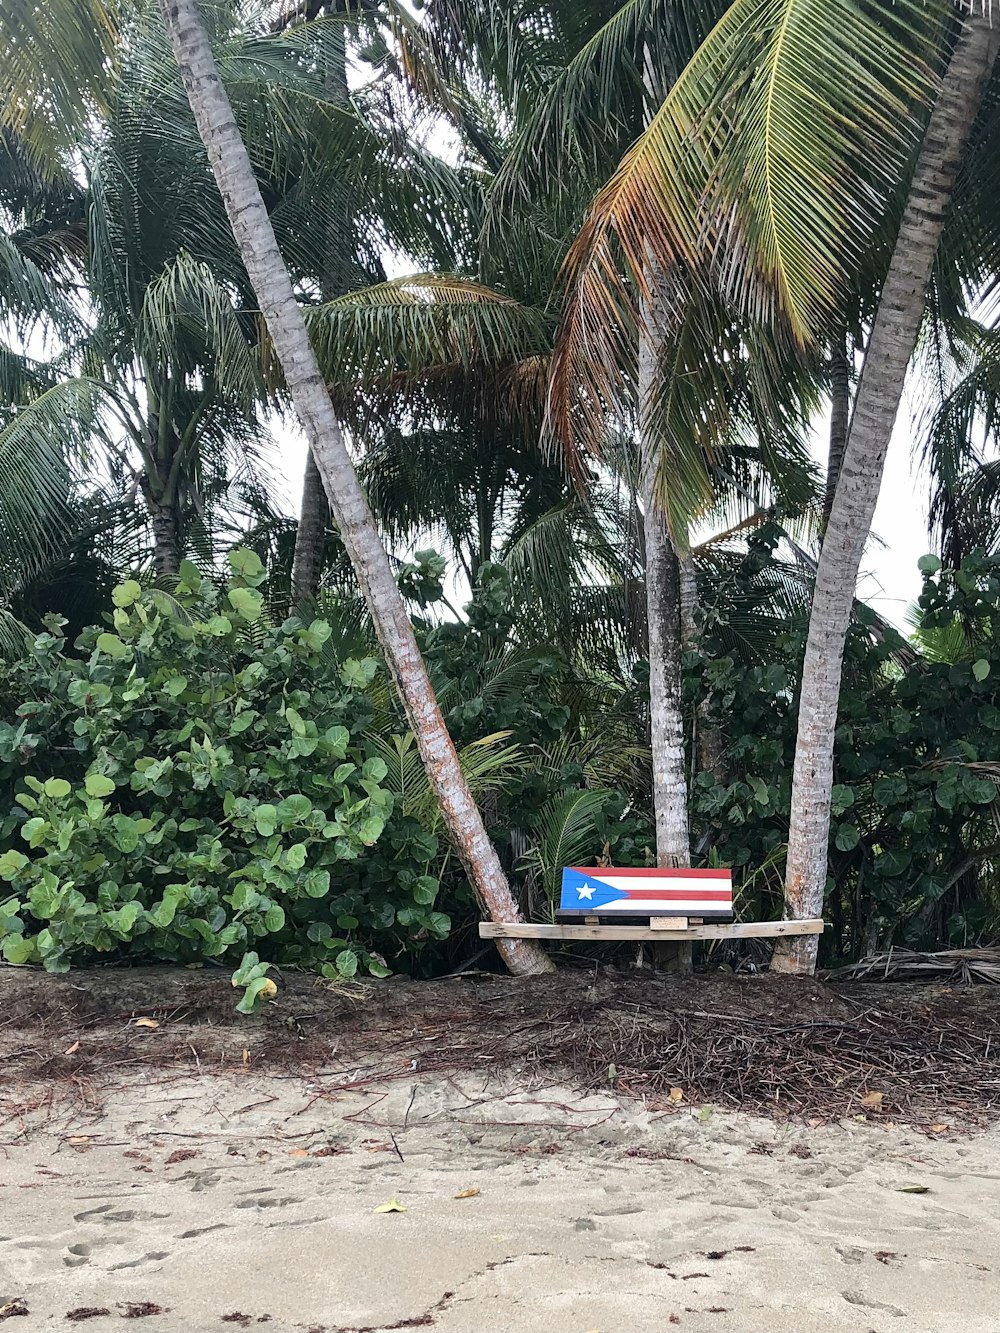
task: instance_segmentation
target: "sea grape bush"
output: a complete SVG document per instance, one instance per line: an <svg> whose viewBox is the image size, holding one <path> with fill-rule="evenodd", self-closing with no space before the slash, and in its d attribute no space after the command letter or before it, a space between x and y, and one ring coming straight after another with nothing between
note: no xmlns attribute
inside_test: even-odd
<svg viewBox="0 0 1000 1333"><path fill-rule="evenodd" d="M918 638L954 628L961 649L955 660L939 660L910 649L895 631L871 633L871 614L860 608L848 639L836 737L826 914L833 927L826 946L833 956L855 956L893 942L924 948L942 940L963 943L1000 927L1000 896L996 888L1000 851L1000 634L1000 560L977 551L956 571L943 570L935 557L924 557ZM704 630L705 658L689 656L687 682L689 706L705 691L725 736L726 773L697 775L691 787L694 835L748 887L744 909L751 913L777 910L788 818L804 622L778 638L767 664L740 663L727 648L725 626L707 615ZM761 558L761 541L751 544L748 561ZM759 874L769 864L775 871L770 877Z"/></svg>
<svg viewBox="0 0 1000 1333"><path fill-rule="evenodd" d="M0 952L10 963L39 963L53 972L102 957L189 962L211 959L242 964L256 994L267 989L257 956L346 978L363 971L386 976L385 951L445 937L451 922L436 906L438 840L395 807L383 758L366 752L364 733L374 710L369 694L380 668L372 656L338 662L327 648L331 627L324 619L269 625L263 613L263 566L251 551L231 554L231 579L222 591L185 562L175 594L126 581L114 590L113 624L84 631L73 655L61 635L62 623L54 618L1 685L8 702L0 726L0 773L13 797L0 825Z"/></svg>

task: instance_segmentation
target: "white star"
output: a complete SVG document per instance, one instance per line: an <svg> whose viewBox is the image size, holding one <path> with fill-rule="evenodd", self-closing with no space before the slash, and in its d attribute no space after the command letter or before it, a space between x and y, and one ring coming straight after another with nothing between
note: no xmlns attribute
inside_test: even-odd
<svg viewBox="0 0 1000 1333"><path fill-rule="evenodd" d="M578 890L578 897L581 899L592 899L596 887L585 882L583 887Z"/></svg>

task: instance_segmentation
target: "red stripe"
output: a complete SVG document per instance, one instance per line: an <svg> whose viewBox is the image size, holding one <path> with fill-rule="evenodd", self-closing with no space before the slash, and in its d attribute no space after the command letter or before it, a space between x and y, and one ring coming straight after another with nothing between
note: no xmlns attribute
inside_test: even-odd
<svg viewBox="0 0 1000 1333"><path fill-rule="evenodd" d="M731 871L727 869L647 868L623 868L611 867L595 868L567 867L575 872L585 876L600 878L605 875L620 877L673 878L679 877L720 879L731 882Z"/></svg>
<svg viewBox="0 0 1000 1333"><path fill-rule="evenodd" d="M655 900L676 901L680 900L704 902L732 902L731 890L683 890L679 889L663 890L638 890L628 889L621 892L628 901L646 901ZM607 886L613 892L613 886Z"/></svg>

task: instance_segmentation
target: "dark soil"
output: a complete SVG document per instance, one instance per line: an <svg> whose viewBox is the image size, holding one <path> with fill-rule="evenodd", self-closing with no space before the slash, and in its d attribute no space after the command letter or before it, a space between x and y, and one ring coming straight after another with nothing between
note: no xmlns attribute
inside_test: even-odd
<svg viewBox="0 0 1000 1333"><path fill-rule="evenodd" d="M57 975L0 966L0 1062L5 1070L2 1098L31 1083L76 1089L129 1078L140 1068L220 1073L253 1067L258 1073L351 1074L341 1087L361 1087L421 1074L519 1069L528 1077L573 1078L587 1086L646 1096L647 1104L672 1106L671 1089L681 1089L685 1100L779 1116L828 1119L857 1114L929 1126L942 1121L973 1128L1000 1113L1000 987L961 987L822 982L799 978L708 973L685 977L604 968L564 969L555 976L520 980L491 974L421 982L398 978L335 986L293 973L279 977L279 995L256 1017L238 1015L228 972L204 969L95 969Z"/></svg>

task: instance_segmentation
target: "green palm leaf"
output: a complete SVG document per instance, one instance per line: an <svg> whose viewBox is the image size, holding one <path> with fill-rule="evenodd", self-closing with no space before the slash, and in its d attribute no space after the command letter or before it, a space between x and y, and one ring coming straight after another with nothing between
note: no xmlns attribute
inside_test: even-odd
<svg viewBox="0 0 1000 1333"><path fill-rule="evenodd" d="M629 339L621 331L622 314L635 316L632 290L651 300L649 275L680 263L700 272L709 258L714 281L750 321L771 324L781 315L796 338L806 343L822 334L860 257L884 223L887 200L895 195L898 176L917 142L933 89L950 8L944 1L901 0L892 6L870 0L735 0L677 79L651 123L595 202L567 263L569 294L564 325L568 338L589 343L592 356L611 355L619 365Z"/></svg>
<svg viewBox="0 0 1000 1333"><path fill-rule="evenodd" d="M550 903L554 904L557 898L562 867L581 864L599 856L601 849L601 837L596 821L612 793L602 790L580 790L559 795L550 799L539 811L532 833L532 846L521 858L521 868L534 872L543 884Z"/></svg>
<svg viewBox="0 0 1000 1333"><path fill-rule="evenodd" d="M423 274L400 278L355 292L308 312L308 323L323 373L333 384L364 387L392 382L412 382L432 371L472 368L477 365L503 366L545 353L551 344L551 325L544 314L479 283L453 275Z"/></svg>
<svg viewBox="0 0 1000 1333"><path fill-rule="evenodd" d="M441 811L427 778L412 732L393 736L370 732L365 735L366 748L383 759L389 770L381 785L393 793L405 813L415 818L430 831L439 832L443 822ZM489 792L503 790L512 777L524 767L524 759L519 747L501 744L510 736L507 731L482 738L458 749L458 758L464 775L476 800Z"/></svg>

